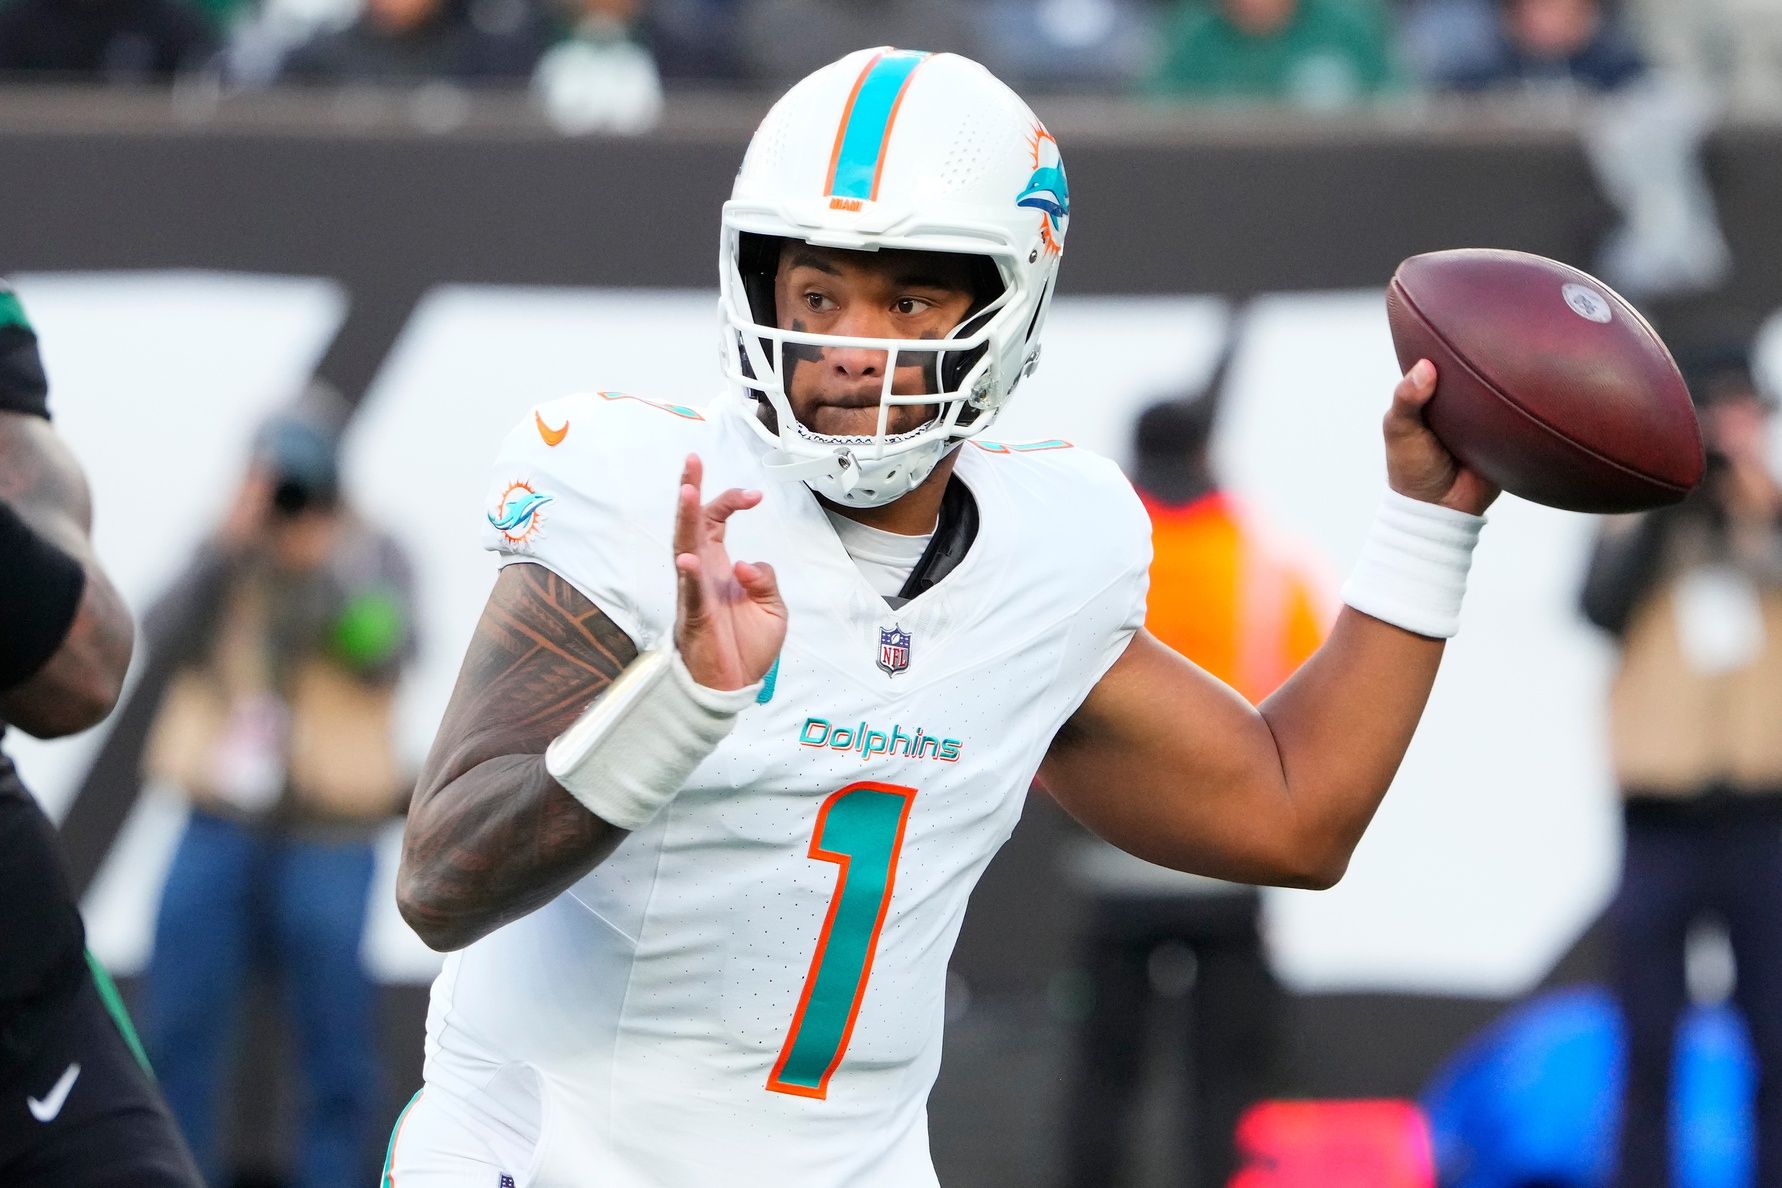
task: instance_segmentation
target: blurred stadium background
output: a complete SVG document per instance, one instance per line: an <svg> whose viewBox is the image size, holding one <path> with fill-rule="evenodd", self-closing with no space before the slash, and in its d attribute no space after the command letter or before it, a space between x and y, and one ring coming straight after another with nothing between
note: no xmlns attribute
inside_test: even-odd
<svg viewBox="0 0 1782 1188"><path fill-rule="evenodd" d="M403 687L402 746L412 762L424 753L494 566L476 547L489 460L500 434L536 400L591 387L699 404L716 392L713 288L718 209L749 134L780 82L854 45L893 41L978 55L1026 92L1063 145L1078 214L1041 367L997 431L1007 440L1056 436L1123 458L1135 413L1152 399L1198 387L1233 346L1214 449L1228 484L1340 575L1356 553L1384 472L1377 423L1395 374L1380 289L1400 258L1425 250L1478 244L1531 250L1600 271L1650 314L1680 355L1751 341L1759 374L1782 376L1782 5L1770 0L1616 5L1598 14L1644 65L1625 78L1592 75L1580 52L1488 72L1511 4L1301 0L1376 44L1387 72L1376 81L1345 51L1256 85L1170 83L1200 6L1137 0L591 1L577 14L536 2L448 4L428 18L473 31L543 29L529 66L492 79L450 66L281 79L280 65L363 21L355 0L190 1L192 29L162 69L148 51L183 0L4 0L0 19L0 268L12 275L41 335L58 423L90 471L101 555L127 597L144 606L227 510L255 426L318 374L354 401L345 452L349 498L409 546L420 567L421 660ZM1602 711L1612 652L1575 609L1593 523L1505 498L1477 561L1467 617L1409 758L1344 882L1330 893L1269 892L1265 922L1272 960L1292 993L1291 1097L1416 1097L1468 1039L1518 1001L1602 974L1596 926L1616 877L1619 819ZM1084 905L1060 870L1073 826L1040 797L978 891L954 962L947 1058L929 1110L942 1182L984 1186L1049 1183L1069 1120L1062 1105L1081 993L1073 943ZM156 898L183 810L171 790L143 786L136 769L158 681L144 666L112 720L77 741L8 740L30 785L62 823L95 950L128 984L148 960ZM438 962L396 917L391 892L400 822L389 824L364 953L382 984L391 1118L418 1082L425 990ZM277 1062L244 1066L233 1142L244 1174L277 1183L291 1098ZM19 46L58 21L90 26L109 11L125 29L92 62L27 60ZM1133 1183L1178 1183L1163 1136L1184 1103L1166 1088L1145 1109L1150 1154ZM586 48L576 88L543 81L551 44ZM269 1012L240 1041L283 1046ZM1157 1075L1173 1065L1167 1037L1155 1042Z"/></svg>

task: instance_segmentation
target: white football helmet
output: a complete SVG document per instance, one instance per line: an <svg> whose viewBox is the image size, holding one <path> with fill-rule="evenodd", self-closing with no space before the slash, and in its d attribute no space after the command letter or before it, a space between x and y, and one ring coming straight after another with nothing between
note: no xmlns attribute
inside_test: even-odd
<svg viewBox="0 0 1782 1188"><path fill-rule="evenodd" d="M916 488L954 444L989 427L1021 378L1034 369L1069 218L1068 186L1055 140L1021 99L980 65L964 57L880 48L853 53L801 80L772 108L751 141L723 215L719 286L726 377L772 404L774 426L751 420L776 449L769 465L838 503L881 506ZM872 339L798 332L778 328L772 289L779 245L784 238L842 250L903 249L968 254L983 260L987 292L945 340ZM887 351L876 433L855 437L819 436L797 422L784 389L787 346L864 348ZM890 393L900 350L928 361L937 391L910 396ZM935 405L938 414L914 430L887 436L890 408L899 405Z"/></svg>

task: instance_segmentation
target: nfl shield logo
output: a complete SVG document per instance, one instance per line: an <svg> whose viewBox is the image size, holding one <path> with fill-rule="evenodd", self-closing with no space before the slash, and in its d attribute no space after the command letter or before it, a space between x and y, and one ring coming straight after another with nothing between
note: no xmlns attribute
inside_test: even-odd
<svg viewBox="0 0 1782 1188"><path fill-rule="evenodd" d="M910 634L895 626L890 629L880 629L878 667L888 675L893 676L906 670L909 666L911 638Z"/></svg>

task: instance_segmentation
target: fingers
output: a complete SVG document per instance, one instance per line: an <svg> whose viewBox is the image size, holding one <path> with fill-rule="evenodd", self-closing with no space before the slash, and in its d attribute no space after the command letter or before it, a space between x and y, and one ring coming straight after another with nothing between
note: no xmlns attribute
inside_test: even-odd
<svg viewBox="0 0 1782 1188"><path fill-rule="evenodd" d="M704 515L709 524L719 529L717 536L721 539L721 527L736 511L749 509L759 504L763 496L760 491L729 488L721 493L704 507Z"/></svg>
<svg viewBox="0 0 1782 1188"><path fill-rule="evenodd" d="M706 585L703 575L703 568L698 554L690 552L676 554L675 563L677 576L679 616L684 623L701 622L705 617L707 609Z"/></svg>
<svg viewBox="0 0 1782 1188"><path fill-rule="evenodd" d="M1427 359L1419 359L1401 379L1393 393L1395 411L1405 411L1414 414L1423 407L1434 394L1436 381L1436 371L1433 364Z"/></svg>
<svg viewBox="0 0 1782 1188"><path fill-rule="evenodd" d="M737 562L733 570L737 581L747 596L758 604L783 613L784 605L777 583L777 577L771 565L764 562Z"/></svg>
<svg viewBox="0 0 1782 1188"><path fill-rule="evenodd" d="M702 463L697 455L688 455L684 463L677 499L673 546L679 596L679 610L684 619L697 620L704 616L706 600L699 553L702 542L700 487L703 475Z"/></svg>
<svg viewBox="0 0 1782 1188"><path fill-rule="evenodd" d="M1392 404L1384 419L1384 427L1388 437L1415 435L1427 431L1423 416L1423 409L1435 392L1436 374L1434 366L1426 359L1420 359L1401 379L1393 391Z"/></svg>
<svg viewBox="0 0 1782 1188"><path fill-rule="evenodd" d="M722 540L722 525L737 511L750 509L761 502L763 495L760 490L726 489L707 504L701 504L702 463L697 455L687 455L683 468L677 504L674 538L675 555L695 552L710 539ZM716 533L708 531L708 526L719 529Z"/></svg>
<svg viewBox="0 0 1782 1188"><path fill-rule="evenodd" d="M712 578L720 578L728 560L721 549L725 524L734 513L756 507L764 497L760 490L726 489L708 503L700 502L704 468L698 455L688 455L684 463L677 499L673 546L681 614L689 621L702 620L714 595ZM758 571L751 567L751 581L736 578L753 599L779 606L778 592L770 568L762 585Z"/></svg>
<svg viewBox="0 0 1782 1188"><path fill-rule="evenodd" d="M700 530L700 487L703 475L702 463L698 456L689 454L685 460L681 476L677 504L673 546L678 561L679 555L696 552L701 541Z"/></svg>

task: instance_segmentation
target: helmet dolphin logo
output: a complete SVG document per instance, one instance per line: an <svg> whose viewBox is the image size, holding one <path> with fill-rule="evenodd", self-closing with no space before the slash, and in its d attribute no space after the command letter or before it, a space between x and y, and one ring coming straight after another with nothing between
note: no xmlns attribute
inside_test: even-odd
<svg viewBox="0 0 1782 1188"><path fill-rule="evenodd" d="M1069 216L1069 198L1067 178L1061 164L1038 167L1033 173L1026 187L1016 199L1016 205L1040 210L1046 214L1055 230L1060 228L1063 220Z"/></svg>

